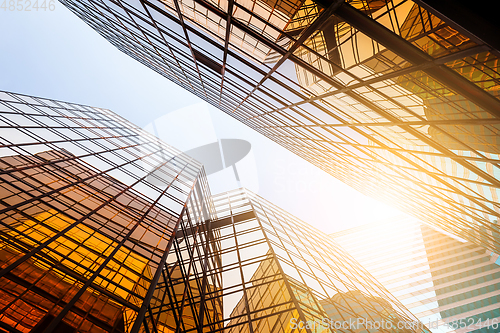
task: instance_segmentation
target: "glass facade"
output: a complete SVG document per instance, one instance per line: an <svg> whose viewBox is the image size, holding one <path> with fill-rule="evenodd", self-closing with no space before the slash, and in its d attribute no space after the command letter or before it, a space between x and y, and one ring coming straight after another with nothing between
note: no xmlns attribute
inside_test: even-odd
<svg viewBox="0 0 500 333"><path fill-rule="evenodd" d="M500 92L498 50L491 46L499 44L480 39L481 32L471 33L456 20L452 21L429 4L432 0L349 0L345 1L309 0L92 0L60 1L120 50L363 193L397 206L415 217L500 253L500 239L494 235L499 214L500 174ZM470 28L469 19L463 19L465 25Z"/></svg>
<svg viewBox="0 0 500 333"><path fill-rule="evenodd" d="M209 249L204 245L206 235L194 228L213 218L215 213L202 165L108 110L32 97L0 92L0 120L2 128L0 157L0 327L15 332L137 332L144 323L151 330L166 332L177 325L187 331L202 321L207 328L220 327L221 307L218 295L220 291L220 274L207 275L206 271L216 265L215 258L205 255ZM176 324L173 320L172 309L175 301L184 303L182 321ZM187 228L194 231L184 236L181 231ZM168 294L171 302L164 302Z"/></svg>
<svg viewBox="0 0 500 333"><path fill-rule="evenodd" d="M297 332L362 332L366 333L383 332L427 332L425 327L411 328L411 324L417 320L360 265L328 236L246 189L239 189L215 195L213 199L219 219L233 218L232 224L220 227L223 290L234 291L223 295L224 309L231 309L228 313L229 322L226 328L226 332L295 332L293 328L301 323L309 323L309 328L304 324L303 329L297 328ZM391 324L375 330L369 326L384 321ZM249 216L238 222L234 221L234 216Z"/></svg>
<svg viewBox="0 0 500 333"><path fill-rule="evenodd" d="M249 191L242 189L214 196L210 194L202 165L108 110L0 91L0 119L2 128L0 155L0 330L14 332L177 332L325 332L374 332L365 321L387 320L390 324L380 332L425 332L425 328L407 328L404 324L416 319L411 313L347 253L326 235ZM337 329L333 324L358 318L365 319L353 328L345 325Z"/></svg>
<svg viewBox="0 0 500 333"><path fill-rule="evenodd" d="M459 333L497 333L500 325L500 260L496 264L497 256L477 245L450 236L429 227L412 218L399 217L385 222L374 223L332 234L333 239L342 246L434 333L454 332Z"/></svg>

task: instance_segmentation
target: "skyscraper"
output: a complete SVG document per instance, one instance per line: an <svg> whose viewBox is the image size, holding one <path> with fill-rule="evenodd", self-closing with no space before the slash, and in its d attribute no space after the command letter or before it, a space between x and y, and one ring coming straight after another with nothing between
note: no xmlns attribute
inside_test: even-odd
<svg viewBox="0 0 500 333"><path fill-rule="evenodd" d="M278 1L146 0L60 1L120 50L341 180L366 194L400 207L412 215L500 253L500 244L493 224L499 217L500 155L499 44L490 21L478 16L489 10L483 5L464 9L462 1L443 6L443 1L422 0Z"/></svg>
<svg viewBox="0 0 500 333"><path fill-rule="evenodd" d="M416 316L435 333L453 332L460 333L496 333L500 324L500 261L496 255L475 244L457 239L422 224L413 218L398 217L388 221L373 223L332 234L333 239L349 252L357 260Z"/></svg>
<svg viewBox="0 0 500 333"><path fill-rule="evenodd" d="M0 329L14 332L308 332L333 332L329 328L318 326L312 328L306 323L321 323L333 313L341 313L340 318L366 316L391 319L395 323L408 323L416 319L379 283L329 237L254 194L243 189L211 196L202 165L108 110L4 92L0 92L0 119L2 127L0 149ZM422 332L425 328L413 329L390 327L386 332Z"/></svg>
<svg viewBox="0 0 500 333"><path fill-rule="evenodd" d="M310 332L427 332L424 326L411 327L417 320L375 281L350 255L318 230L248 190L240 189L212 196L219 219L237 215L248 215L252 217L221 229L222 266L234 268L223 272L223 289L232 290L233 286L243 284L245 293L224 302L225 307L228 302L232 310L227 328L229 332L294 332L295 325L309 323ZM366 321L374 323L388 322L393 324L372 331Z"/></svg>
<svg viewBox="0 0 500 333"><path fill-rule="evenodd" d="M194 254L209 250L174 235L180 231L213 218L214 212L202 165L108 110L0 92L0 115L2 123L1 148L1 218L0 327L19 332L82 331L137 332L144 320L150 322L154 312L158 331L172 324L163 301L166 293L166 278L173 279L164 270L167 266L170 274L179 280L179 266L168 264L173 252L186 258L176 261L182 264L184 259L205 269L193 269L189 274L198 285L186 282L182 285L196 298L208 292L215 293L220 289L216 275L206 276L206 267L213 268L214 259ZM183 327L195 327L198 319L213 328L221 313L221 306L216 297L204 302L206 311L198 310L193 306L185 312ZM193 231L189 237L195 240L205 237Z"/></svg>

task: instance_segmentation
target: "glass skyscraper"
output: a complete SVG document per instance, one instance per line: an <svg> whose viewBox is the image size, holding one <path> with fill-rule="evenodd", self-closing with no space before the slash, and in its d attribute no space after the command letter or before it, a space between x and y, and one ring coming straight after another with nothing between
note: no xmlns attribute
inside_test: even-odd
<svg viewBox="0 0 500 333"><path fill-rule="evenodd" d="M294 332L293 328L301 322L310 323L310 332L427 332L424 326L412 328L417 319L413 316L346 252L326 235L264 199L245 189L239 189L215 195L213 199L219 219L225 219L244 214L253 218L221 228L222 267L226 268L223 273L223 290L233 290L234 286L243 284L245 292L225 298L224 305L232 310L226 332ZM371 324L383 322L391 323L380 329L372 329Z"/></svg>
<svg viewBox="0 0 500 333"><path fill-rule="evenodd" d="M500 253L500 240L495 235L500 209L500 103L499 44L493 27L477 13L489 10L483 5L463 9L463 3L426 0L242 0L88 0L60 1L120 50L339 179L364 193L397 206L416 217Z"/></svg>
<svg viewBox="0 0 500 333"><path fill-rule="evenodd" d="M459 333L495 333L499 331L500 321L500 261L496 255L475 244L452 237L429 227L410 217L400 217L384 222L372 223L332 234L333 239L349 252L358 261L434 333L454 332Z"/></svg>
<svg viewBox="0 0 500 333"><path fill-rule="evenodd" d="M405 324L417 320L408 310L331 238L256 195L243 189L212 196L201 164L135 126L109 110L5 92L0 92L0 292L0 329L12 332L256 332L356 332L368 329L363 322L355 328L331 328L321 325L324 319L339 322L354 318L389 321L390 325L382 332L424 332L426 328L407 328Z"/></svg>
<svg viewBox="0 0 500 333"><path fill-rule="evenodd" d="M199 277L195 284L186 282L182 285L195 297L220 290L216 275L206 276L206 269L215 265L214 258L194 254L209 250L195 243L205 236L193 231L189 236L194 242L175 236L179 231L215 217L202 165L110 111L86 106L0 92L0 114L2 125L1 147L0 224L1 232L0 309L0 327L17 332L137 332L143 322L152 322L153 315L158 329L171 323L164 301L166 293L166 278L179 279L181 265L185 261L204 268L190 271L190 277ZM221 303L215 297L204 302L207 310L201 311L194 306L186 310L186 327L195 327L195 321L199 320L212 327L221 315ZM174 252L181 257L175 265L170 264ZM180 295L173 293L174 299Z"/></svg>

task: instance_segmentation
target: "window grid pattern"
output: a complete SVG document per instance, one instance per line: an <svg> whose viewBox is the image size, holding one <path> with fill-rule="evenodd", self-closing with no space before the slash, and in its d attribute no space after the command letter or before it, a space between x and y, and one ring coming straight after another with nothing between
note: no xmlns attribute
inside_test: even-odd
<svg viewBox="0 0 500 333"><path fill-rule="evenodd" d="M166 293L165 268L173 265L168 261L177 253L190 254L188 263L196 268L184 273L183 285L191 297L202 297L219 289L220 275L205 276L207 269L215 265L205 254L207 241L199 226L217 218L202 165L183 153L171 147L110 111L97 108L4 92L0 92L0 121L2 125L0 158L0 328L15 332L104 332L166 331L175 326L165 314L163 298ZM203 309L187 302L184 328L202 320L212 328L221 308L214 298L200 303L207 304ZM171 276L178 276L183 263L178 260L171 270ZM177 236L185 228L193 230L188 237ZM202 276L193 283L187 283L196 275Z"/></svg>
<svg viewBox="0 0 500 333"><path fill-rule="evenodd" d="M498 52L461 27L441 19L440 13L430 11L409 0L294 1L174 0L96 0L60 1L120 50L344 182L368 195L395 205L418 218L455 233L466 233L469 240L500 253L500 240L494 237L493 223L499 217L500 173L500 117Z"/></svg>
<svg viewBox="0 0 500 333"><path fill-rule="evenodd" d="M294 326L292 320L322 323L324 317L334 320L390 320L393 325L384 332L428 332L425 328L412 330L398 329L398 322L414 319L408 311L341 248L319 231L252 193L241 189L215 196L211 195L202 165L108 110L0 91L0 119L3 123L0 163L0 330L14 332L153 332L282 332L325 333L334 331L323 327ZM350 328L336 331L353 332Z"/></svg>
<svg viewBox="0 0 500 333"><path fill-rule="evenodd" d="M498 256L473 243L453 238L410 217L397 217L387 221L373 223L331 234L332 238L337 242L357 260L417 317L431 328L433 332L439 333L498 332L495 322L500 321L499 311L500 269Z"/></svg>
<svg viewBox="0 0 500 333"><path fill-rule="evenodd" d="M223 292L225 313L229 314L226 332L371 332L426 332L426 327L405 330L397 327L399 322L417 320L398 301L346 252L341 247L325 234L255 194L244 188L212 196L218 217L232 219L231 223L220 228L220 232L223 290L233 291L233 294ZM325 319L340 323L354 321L360 318L375 322L392 321L393 328L376 329L364 326L335 329L322 327L321 322ZM317 323L315 328L302 326L294 330L294 323L304 322ZM236 221L233 216L251 212L251 218Z"/></svg>

